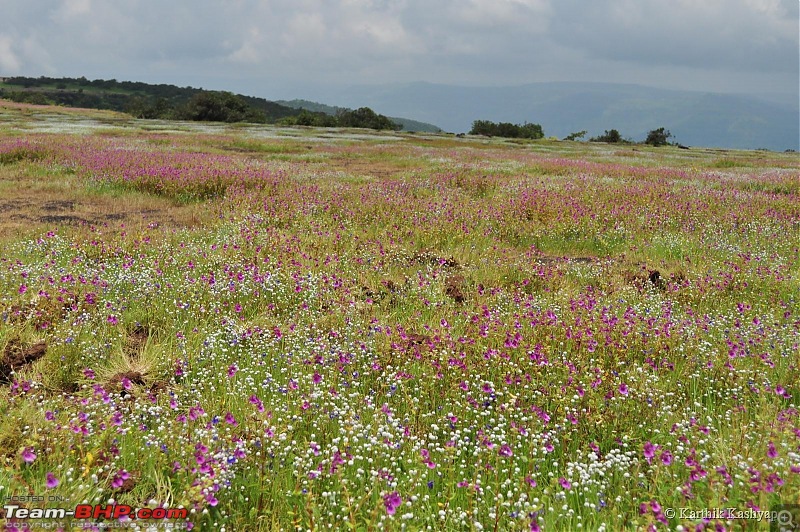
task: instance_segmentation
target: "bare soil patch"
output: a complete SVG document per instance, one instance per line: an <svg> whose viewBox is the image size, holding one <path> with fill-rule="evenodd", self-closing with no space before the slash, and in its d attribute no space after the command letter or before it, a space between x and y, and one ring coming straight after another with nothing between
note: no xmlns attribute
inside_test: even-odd
<svg viewBox="0 0 800 532"><path fill-rule="evenodd" d="M12 339L6 346L0 359L0 383L6 383L10 381L13 373L31 364L44 356L47 350L47 344L44 342L39 342L24 349L18 339Z"/></svg>

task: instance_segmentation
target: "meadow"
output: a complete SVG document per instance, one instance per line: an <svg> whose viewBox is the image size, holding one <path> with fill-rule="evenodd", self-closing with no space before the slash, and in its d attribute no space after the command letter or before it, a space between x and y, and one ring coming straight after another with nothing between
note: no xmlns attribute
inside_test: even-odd
<svg viewBox="0 0 800 532"><path fill-rule="evenodd" d="M122 115L0 102L0 498L44 497L20 504L26 508L105 504L189 509L189 517L172 524L196 530L716 530L769 528L765 521L699 515L706 508L768 511L800 500L800 159L797 154L537 141L240 125L207 125L131 120ZM22 530L33 522L9 519L6 528ZM127 521L127 526L146 531L148 522Z"/></svg>

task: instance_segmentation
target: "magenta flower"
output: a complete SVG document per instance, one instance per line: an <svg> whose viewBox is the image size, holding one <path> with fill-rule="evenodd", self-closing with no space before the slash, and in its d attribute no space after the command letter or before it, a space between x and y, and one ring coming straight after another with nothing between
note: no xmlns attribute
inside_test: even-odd
<svg viewBox="0 0 800 532"><path fill-rule="evenodd" d="M384 503L386 511L389 515L394 515L397 508L401 505L403 501L398 492L394 491L394 492L384 495Z"/></svg>
<svg viewBox="0 0 800 532"><path fill-rule="evenodd" d="M671 465L672 461L673 461L673 457L670 451L666 450L665 450L660 454L660 459L663 464L667 466Z"/></svg>
<svg viewBox="0 0 800 532"><path fill-rule="evenodd" d="M118 319L117 317L113 315L109 315L107 318L107 322L112 325L116 325L118 323Z"/></svg>
<svg viewBox="0 0 800 532"><path fill-rule="evenodd" d="M559 483L564 490L568 490L572 487L570 482L564 477L560 477L559 479Z"/></svg>
<svg viewBox="0 0 800 532"><path fill-rule="evenodd" d="M655 453L657 447L653 445L649 440L643 445L643 456L647 459L648 463L651 463Z"/></svg>
<svg viewBox="0 0 800 532"><path fill-rule="evenodd" d="M256 406L256 407L259 412L263 412L264 411L264 407L262 401L255 395L251 395L249 399L250 403Z"/></svg>
<svg viewBox="0 0 800 532"><path fill-rule="evenodd" d="M32 448L28 447L22 450L21 456L24 462L28 463L32 463L37 457L38 456L34 453Z"/></svg>
<svg viewBox="0 0 800 532"><path fill-rule="evenodd" d="M500 456L509 457L513 456L513 451L509 445L507 444L503 444L498 451Z"/></svg>
<svg viewBox="0 0 800 532"><path fill-rule="evenodd" d="M771 458L776 458L778 455L777 451L773 442L771 440L768 445L768 447L767 456Z"/></svg>
<svg viewBox="0 0 800 532"><path fill-rule="evenodd" d="M27 285L23 284L21 285L20 286L18 292L20 295L24 294L27 290L28 289Z"/></svg>
<svg viewBox="0 0 800 532"><path fill-rule="evenodd" d="M238 371L238 367L234 364L233 364L229 366L227 371L227 375L229 378L234 376L237 372Z"/></svg>
<svg viewBox="0 0 800 532"><path fill-rule="evenodd" d="M114 476L111 484L113 488L119 488L123 486L125 480L127 480L130 476L126 469L120 469Z"/></svg>
<svg viewBox="0 0 800 532"><path fill-rule="evenodd" d="M226 423L232 425L238 425L238 423L231 412L229 412L225 415L225 419L224 417Z"/></svg>
<svg viewBox="0 0 800 532"><path fill-rule="evenodd" d="M46 476L46 486L48 489L52 489L58 486L60 482L55 476L52 472L48 472Z"/></svg>
<svg viewBox="0 0 800 532"><path fill-rule="evenodd" d="M623 383L619 386L619 391L621 395L626 396L628 395L629 391L627 384Z"/></svg>

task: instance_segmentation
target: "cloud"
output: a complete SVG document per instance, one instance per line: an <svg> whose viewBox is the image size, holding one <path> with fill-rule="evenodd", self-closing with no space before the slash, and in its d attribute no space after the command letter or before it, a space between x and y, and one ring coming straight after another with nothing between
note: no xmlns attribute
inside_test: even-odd
<svg viewBox="0 0 800 532"><path fill-rule="evenodd" d="M201 84L236 89L277 84L373 83L418 80L489 85L573 79L676 85L704 90L736 85L773 85L784 91L797 90L798 4L797 0L601 0L250 0L170 0L130 0L122 3L93 0L40 0L34 8L29 0L1 0L4 14L0 19L0 67L4 73L79 75Z"/></svg>
<svg viewBox="0 0 800 532"><path fill-rule="evenodd" d="M797 19L791 20L791 3L796 7L798 2L773 0L677 0L667 3L655 0L609 0L587 3L580 0L564 0L557 4L553 38L562 45L582 50L588 57L619 61L710 69L721 68L761 71L784 71L796 64L797 50Z"/></svg>
<svg viewBox="0 0 800 532"><path fill-rule="evenodd" d="M12 46L13 40L9 35L0 35L0 69L6 73L13 74L20 71L22 63L18 58Z"/></svg>

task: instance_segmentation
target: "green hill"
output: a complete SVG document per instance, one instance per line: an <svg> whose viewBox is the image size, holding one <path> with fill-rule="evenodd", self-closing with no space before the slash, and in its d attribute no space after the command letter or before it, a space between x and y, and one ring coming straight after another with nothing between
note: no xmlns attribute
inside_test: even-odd
<svg viewBox="0 0 800 532"><path fill-rule="evenodd" d="M85 78L11 77L0 82L0 97L27 103L64 105L64 106L103 109L125 112L139 118L184 119L202 119L191 115L198 108L192 104L220 105L223 110L221 121L273 122L283 118L297 115L299 111L265 99L217 91L208 91L198 88L115 80L89 80Z"/></svg>
<svg viewBox="0 0 800 532"><path fill-rule="evenodd" d="M15 101L36 104L51 104L74 107L110 110L127 113L137 118L150 119L170 119L204 121L268 123L279 123L285 125L308 125L320 127L356 127L376 129L399 129L402 125L416 131L413 121L400 120L396 122L365 107L355 110L330 108L311 110L295 106L288 106L261 98L222 91L211 91L190 87L179 87L174 85L112 80L89 80L85 78L12 77L0 79L0 97ZM336 109L334 113L329 113L330 109Z"/></svg>

